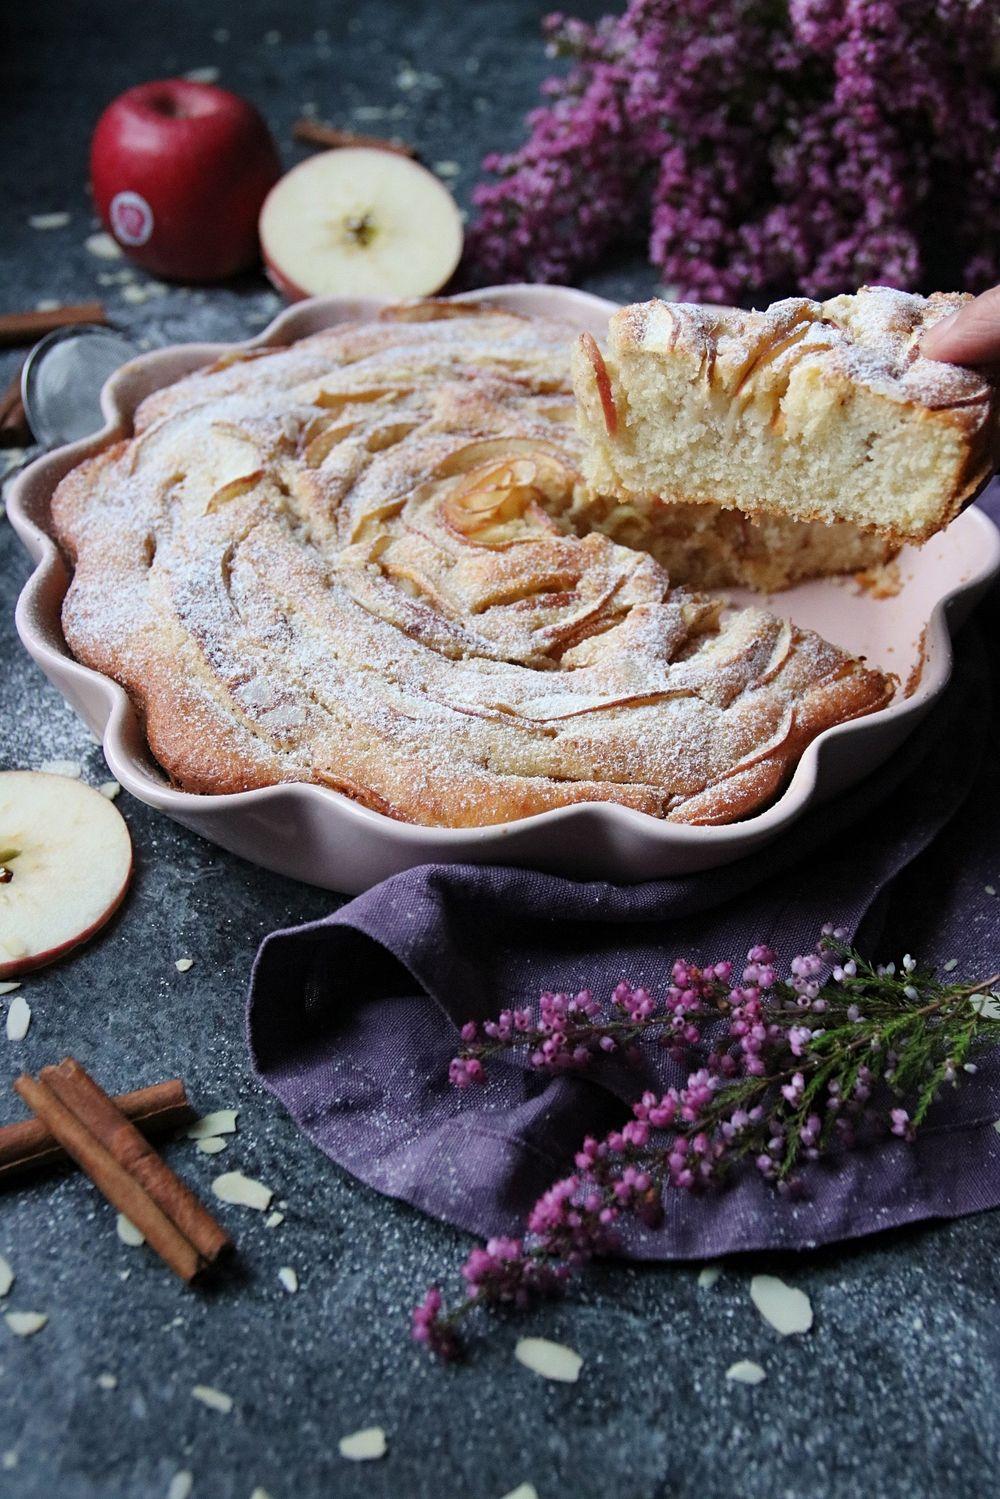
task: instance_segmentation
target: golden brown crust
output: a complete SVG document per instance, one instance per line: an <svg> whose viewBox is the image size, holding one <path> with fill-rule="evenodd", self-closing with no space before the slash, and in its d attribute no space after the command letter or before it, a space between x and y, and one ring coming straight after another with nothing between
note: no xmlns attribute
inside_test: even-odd
<svg viewBox="0 0 1000 1499"><path fill-rule="evenodd" d="M53 497L53 522L76 571L62 613L66 638L77 657L123 683L142 717L153 754L179 787L205 794L304 780L334 787L388 816L431 825L468 826L503 822L574 802L607 801L678 821L730 821L747 815L776 793L811 739L828 725L883 706L891 692L887 680L823 641L758 610L734 610L676 588L651 558L594 533L579 538L569 521L582 488L567 368L568 329L488 309L420 304L253 359L226 360L150 397L137 413L135 438L110 448L67 475Z"/></svg>

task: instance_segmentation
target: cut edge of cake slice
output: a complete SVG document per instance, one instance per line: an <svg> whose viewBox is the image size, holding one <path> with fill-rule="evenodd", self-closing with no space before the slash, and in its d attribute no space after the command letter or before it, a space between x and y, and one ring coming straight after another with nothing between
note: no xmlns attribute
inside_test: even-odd
<svg viewBox="0 0 1000 1499"><path fill-rule="evenodd" d="M988 478L998 461L1000 386L983 372L929 360L919 352L924 331L968 300L965 294L914 295L881 286L821 302L794 297L757 312L656 301L625 307L611 317L604 352L590 334L581 334L574 349L573 378L585 451L584 472L592 491L638 505L649 514L661 504L714 505L749 515L828 525L847 523L893 543L921 542L948 524Z"/></svg>

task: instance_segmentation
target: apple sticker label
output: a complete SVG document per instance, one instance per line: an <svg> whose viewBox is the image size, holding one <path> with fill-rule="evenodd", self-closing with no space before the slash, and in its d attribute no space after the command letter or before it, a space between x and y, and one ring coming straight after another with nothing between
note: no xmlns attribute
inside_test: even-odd
<svg viewBox="0 0 1000 1499"><path fill-rule="evenodd" d="M154 226L153 212L147 201L137 192L129 190L117 193L110 203L109 214L112 232L119 241L130 246L141 246L149 240Z"/></svg>

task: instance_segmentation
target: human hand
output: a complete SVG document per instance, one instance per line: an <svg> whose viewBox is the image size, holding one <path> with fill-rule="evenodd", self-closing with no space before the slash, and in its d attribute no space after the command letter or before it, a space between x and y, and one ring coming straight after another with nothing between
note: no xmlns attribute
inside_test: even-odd
<svg viewBox="0 0 1000 1499"><path fill-rule="evenodd" d="M985 292L933 326L920 340L920 353L930 359L962 365L1000 364L1000 285Z"/></svg>

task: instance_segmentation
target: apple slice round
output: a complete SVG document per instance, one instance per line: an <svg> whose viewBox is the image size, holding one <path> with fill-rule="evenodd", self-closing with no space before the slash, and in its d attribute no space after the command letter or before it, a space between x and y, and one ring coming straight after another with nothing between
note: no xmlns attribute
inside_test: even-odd
<svg viewBox="0 0 1000 1499"><path fill-rule="evenodd" d="M438 290L450 278L462 254L463 228L457 205L443 184L421 165L401 155L372 148L344 148L321 153L296 166L273 187L262 207L259 226L262 253L271 279L289 300L324 294L392 299L426 296Z"/></svg>
<svg viewBox="0 0 1000 1499"><path fill-rule="evenodd" d="M132 868L131 840L124 819L107 798L81 782L61 775L30 771L0 772L0 978L4 979L51 962L96 932L117 909L126 892Z"/></svg>

